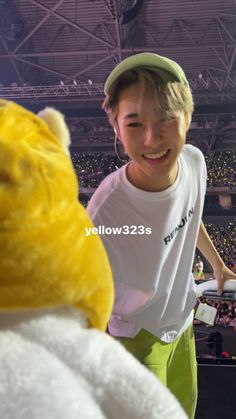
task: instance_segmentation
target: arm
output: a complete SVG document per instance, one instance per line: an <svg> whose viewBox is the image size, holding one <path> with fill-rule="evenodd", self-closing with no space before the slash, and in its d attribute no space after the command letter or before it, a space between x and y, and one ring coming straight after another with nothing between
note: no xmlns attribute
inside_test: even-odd
<svg viewBox="0 0 236 419"><path fill-rule="evenodd" d="M210 263L213 269L213 273L218 283L218 294L221 295L223 290L224 283L229 279L236 279L236 275L228 268L227 268L219 254L212 241L208 234L203 222L201 222L197 242L197 247Z"/></svg>

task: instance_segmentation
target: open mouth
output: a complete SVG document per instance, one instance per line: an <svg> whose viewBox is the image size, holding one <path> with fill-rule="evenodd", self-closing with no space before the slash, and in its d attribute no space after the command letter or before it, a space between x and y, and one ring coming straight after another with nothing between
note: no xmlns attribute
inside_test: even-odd
<svg viewBox="0 0 236 419"><path fill-rule="evenodd" d="M159 163L165 161L169 155L170 151L169 149L168 149L164 151L159 153L153 153L143 154L143 157L150 163Z"/></svg>

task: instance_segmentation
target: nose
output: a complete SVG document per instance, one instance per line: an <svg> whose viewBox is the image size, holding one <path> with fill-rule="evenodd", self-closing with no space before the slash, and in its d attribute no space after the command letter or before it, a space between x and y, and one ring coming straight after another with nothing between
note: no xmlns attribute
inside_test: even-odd
<svg viewBox="0 0 236 419"><path fill-rule="evenodd" d="M148 126L145 133L145 140L144 142L146 146L151 146L149 147L155 146L161 141L160 130L158 124L155 124Z"/></svg>

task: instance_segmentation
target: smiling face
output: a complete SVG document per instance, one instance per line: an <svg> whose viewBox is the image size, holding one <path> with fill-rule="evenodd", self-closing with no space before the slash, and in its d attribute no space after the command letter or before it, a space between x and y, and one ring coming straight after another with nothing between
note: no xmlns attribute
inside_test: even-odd
<svg viewBox="0 0 236 419"><path fill-rule="evenodd" d="M177 111L167 118L163 117L158 110L157 102L158 98L154 93L150 85L139 82L128 87L121 92L119 96L116 121L115 126L118 137L123 144L126 152L132 160L127 169L127 175L130 182L135 186L143 190L156 192L166 189L174 183L178 172L178 158L184 146L189 125L183 111Z"/></svg>

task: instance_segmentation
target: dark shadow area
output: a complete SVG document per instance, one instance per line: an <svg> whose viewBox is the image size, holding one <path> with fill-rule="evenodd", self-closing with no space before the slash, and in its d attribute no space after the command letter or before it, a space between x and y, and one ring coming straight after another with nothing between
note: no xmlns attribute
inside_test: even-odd
<svg viewBox="0 0 236 419"><path fill-rule="evenodd" d="M235 391L236 375L236 332L233 327L225 327L220 325L207 327L203 325L194 326L195 333L198 367L198 383L199 393L197 409L195 419L230 419L236 417L236 395ZM219 354L219 346L221 350Z"/></svg>

